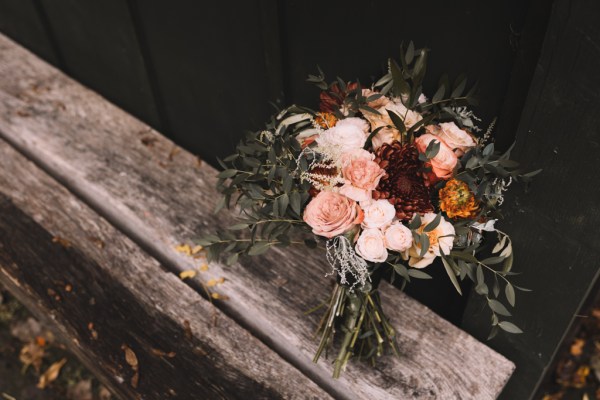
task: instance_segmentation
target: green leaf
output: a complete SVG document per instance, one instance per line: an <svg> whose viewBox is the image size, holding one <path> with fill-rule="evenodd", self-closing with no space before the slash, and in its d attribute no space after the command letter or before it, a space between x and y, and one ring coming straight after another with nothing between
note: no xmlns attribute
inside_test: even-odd
<svg viewBox="0 0 600 400"><path fill-rule="evenodd" d="M277 201L279 206L279 212L281 216L285 215L285 213L289 204L290 199L288 193L283 193L285 194L280 195Z"/></svg>
<svg viewBox="0 0 600 400"><path fill-rule="evenodd" d="M245 223L239 223L241 224L236 224L228 227L227 229L230 230L243 230L248 228L249 226L249 224Z"/></svg>
<svg viewBox="0 0 600 400"><path fill-rule="evenodd" d="M301 196L299 192L295 191L294 191L290 193L290 205L292 209L296 214L300 215L301 211Z"/></svg>
<svg viewBox="0 0 600 400"><path fill-rule="evenodd" d="M401 133L405 133L406 132L406 128L402 119L399 115L394 112L390 110L388 110L388 114L390 117L395 126Z"/></svg>
<svg viewBox="0 0 600 400"><path fill-rule="evenodd" d="M542 169L539 169L522 175L520 176L527 178L531 178L537 175L542 172Z"/></svg>
<svg viewBox="0 0 600 400"><path fill-rule="evenodd" d="M417 269L412 268L408 270L408 275L409 275L414 278L421 279L432 279L432 277L428 274L422 271Z"/></svg>
<svg viewBox="0 0 600 400"><path fill-rule="evenodd" d="M419 213L415 213L412 220L411 221L408 226L410 228L408 229L414 230L420 227L422 223L421 222L421 218Z"/></svg>
<svg viewBox="0 0 600 400"><path fill-rule="evenodd" d="M428 252L430 245L430 241L428 235L424 234L421 234L420 237L420 244L421 246L420 257L422 257Z"/></svg>
<svg viewBox="0 0 600 400"><path fill-rule="evenodd" d="M394 271L405 279L408 280L410 280L409 270L403 265L401 264L389 264L393 267Z"/></svg>
<svg viewBox="0 0 600 400"><path fill-rule="evenodd" d="M446 260L444 255L442 255L441 259L447 273L449 277L455 288L460 295L462 295L462 291L460 287L460 285L452 268L448 262Z"/></svg>
<svg viewBox="0 0 600 400"><path fill-rule="evenodd" d="M464 91L466 86L467 80L466 76L462 73L456 80L454 86L454 88L452 92L450 97L452 98L459 97Z"/></svg>
<svg viewBox="0 0 600 400"><path fill-rule="evenodd" d="M393 86L395 94L398 96L404 95L405 96L409 96L411 91L410 87L406 81L403 76L403 72L398 65L394 59L390 59L390 69L392 74L393 80Z"/></svg>
<svg viewBox="0 0 600 400"><path fill-rule="evenodd" d="M446 91L444 86L442 85L441 84L432 98L431 103L436 103L443 99L444 96Z"/></svg>
<svg viewBox="0 0 600 400"><path fill-rule="evenodd" d="M217 203L215 207L214 212L215 214L219 212L226 204L227 200L227 196L222 196Z"/></svg>
<svg viewBox="0 0 600 400"><path fill-rule="evenodd" d="M231 265L235 264L238 260L239 258L239 254L237 253L232 253L226 260L226 265Z"/></svg>
<svg viewBox="0 0 600 400"><path fill-rule="evenodd" d="M497 325L493 326L487 339L487 340L491 340L492 339L496 336L499 331L499 329Z"/></svg>
<svg viewBox="0 0 600 400"><path fill-rule="evenodd" d="M488 299L488 304L490 308L491 309L496 313L505 316L511 316L511 314L502 303L497 300L492 299Z"/></svg>
<svg viewBox="0 0 600 400"><path fill-rule="evenodd" d="M490 257L485 259L481 261L481 263L487 265L491 265L498 264L503 262L505 258L503 257L499 257Z"/></svg>
<svg viewBox="0 0 600 400"><path fill-rule="evenodd" d="M248 251L248 255L252 256L257 255L259 255L265 252L270 248L271 244L270 242L259 242L251 246L249 250Z"/></svg>
<svg viewBox="0 0 600 400"><path fill-rule="evenodd" d="M431 140L427 147L425 151L425 155L427 159L431 160L433 158L437 155L439 151L441 146L441 142L439 140L433 139L435 140Z"/></svg>
<svg viewBox="0 0 600 400"><path fill-rule="evenodd" d="M478 265L476 271L476 276L477 284L479 285L484 283L484 274L481 265Z"/></svg>
<svg viewBox="0 0 600 400"><path fill-rule="evenodd" d="M405 59L407 64L411 64L414 58L414 45L413 41L410 41L405 55Z"/></svg>
<svg viewBox="0 0 600 400"><path fill-rule="evenodd" d="M441 220L441 213L438 213L434 219L424 227L423 231L426 232L430 232L437 228Z"/></svg>
<svg viewBox="0 0 600 400"><path fill-rule="evenodd" d="M517 334L523 333L523 331L515 325L514 324L507 321L502 321L500 322L499 322L498 326L505 331L510 333Z"/></svg>
<svg viewBox="0 0 600 400"><path fill-rule="evenodd" d="M226 169L218 174L218 178L221 178L226 179L231 177L237 174L238 172L238 170L234 169Z"/></svg>
<svg viewBox="0 0 600 400"><path fill-rule="evenodd" d="M511 306L515 307L515 292L514 288L511 283L507 282L506 285L505 289L505 293L507 300Z"/></svg>
<svg viewBox="0 0 600 400"><path fill-rule="evenodd" d="M493 154L494 150L494 143L490 143L484 148L483 153L482 151L483 156L489 156Z"/></svg>

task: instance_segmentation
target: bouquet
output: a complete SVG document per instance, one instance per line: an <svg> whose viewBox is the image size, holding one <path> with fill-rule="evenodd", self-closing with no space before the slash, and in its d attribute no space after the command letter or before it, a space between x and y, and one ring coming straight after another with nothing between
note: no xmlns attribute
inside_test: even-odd
<svg viewBox="0 0 600 400"><path fill-rule="evenodd" d="M378 292L381 278L410 280L431 278L423 269L438 259L458 293L462 294L459 280L471 279L476 292L485 298L491 314L491 338L500 330L516 334L522 331L506 319L511 315L508 305L515 306L515 289L523 289L511 284L513 254L510 236L496 228L505 191L515 181L527 182L540 171L522 173L517 162L510 159L510 150L502 154L496 153L491 135L494 123L482 134L476 123L480 121L468 107L475 104L475 86L467 90L467 79L460 75L451 86L448 76L443 77L431 99L422 93L422 84L426 69L427 49L415 49L412 42L400 53L399 61L389 59L388 73L368 88L339 79L327 84L322 70L307 79L321 89L319 111L294 104L273 116L264 130L247 134L231 156L219 161L224 169L218 176L218 189L223 195L216 209L235 206L239 213L239 222L227 230L205 237L202 242L211 260L224 255L228 264L236 263L240 256L261 254L274 246L304 245L321 252L331 266L336 284L319 327L320 341L314 360L318 361L324 350L335 343L338 349L334 365L334 377L338 377L351 357L373 361L388 349L397 354L394 329L386 317ZM248 232L245 236L236 235L235 231Z"/></svg>

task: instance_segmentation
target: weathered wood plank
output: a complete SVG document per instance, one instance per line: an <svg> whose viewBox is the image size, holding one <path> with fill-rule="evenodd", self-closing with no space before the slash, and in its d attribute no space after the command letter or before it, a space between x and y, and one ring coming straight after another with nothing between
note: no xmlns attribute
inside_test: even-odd
<svg viewBox="0 0 600 400"><path fill-rule="evenodd" d="M0 139L0 281L35 313L50 320L72 350L95 374L116 393L124 398L165 399L171 398L266 399L280 398L321 399L330 397L293 367L204 299L196 292L142 251L130 240ZM126 347L135 353L138 365L138 375L125 358Z"/></svg>
<svg viewBox="0 0 600 400"><path fill-rule="evenodd" d="M7 39L0 37L0 133L9 141L43 166L165 264L178 271L194 267L190 259L174 251L177 244L187 242L228 222L225 215L213 216L212 210L217 200L214 169L174 145L162 136L47 65ZM218 290L230 299L219 303L220 307L337 397L351 399L425 398L467 398L488 399L495 398L512 372L512 363L398 291L387 293L387 310L398 331L402 358L386 357L375 370L360 363L353 363L343 377L336 381L331 378L331 366L326 361L315 365L310 361L317 345L312 334L319 315L304 316L304 312L329 296L329 282L323 277L329 269L323 255L298 248L274 251L261 258L244 260L242 265L225 267L217 263L211 264L209 274L199 274L199 279L226 277L228 281Z"/></svg>
<svg viewBox="0 0 600 400"><path fill-rule="evenodd" d="M509 191L508 206L503 211L507 218L503 226L513 239L516 256L515 268L524 273L514 281L518 285L532 289L518 300L515 321L526 333L516 336L499 336L489 345L516 361L517 368L502 396L505 400L534 398L536 387L550 366L552 359L600 274L600 207L598 201L600 197L600 74L600 31L597 18L600 13L600 2L593 0L572 1L556 0L553 5L547 33L519 126L513 158L523 161L527 169L544 169L536 178L530 192ZM481 319L466 321L464 328L478 337L486 337L489 328L480 323L486 316L484 312ZM473 314L482 313L481 301L474 301L469 305Z"/></svg>

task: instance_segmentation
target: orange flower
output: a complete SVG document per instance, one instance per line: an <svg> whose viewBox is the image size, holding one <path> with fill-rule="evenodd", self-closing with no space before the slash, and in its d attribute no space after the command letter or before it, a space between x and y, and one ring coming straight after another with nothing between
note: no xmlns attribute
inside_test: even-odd
<svg viewBox="0 0 600 400"><path fill-rule="evenodd" d="M331 128L336 125L337 121L337 119L334 114L327 112L318 112L315 119L315 123L322 127L323 129L327 129Z"/></svg>
<svg viewBox="0 0 600 400"><path fill-rule="evenodd" d="M478 202L466 183L455 179L451 179L446 184L439 192L440 202L440 209L446 213L451 218L476 218L479 208Z"/></svg>

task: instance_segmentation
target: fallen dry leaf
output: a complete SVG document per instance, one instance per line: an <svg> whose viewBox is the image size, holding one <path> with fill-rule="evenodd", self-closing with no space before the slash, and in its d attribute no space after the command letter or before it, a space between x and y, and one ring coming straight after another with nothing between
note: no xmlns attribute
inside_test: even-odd
<svg viewBox="0 0 600 400"><path fill-rule="evenodd" d="M164 357L171 358L175 357L176 353L172 351L167 353L159 349L153 348L150 349L150 350L152 354L158 357Z"/></svg>
<svg viewBox="0 0 600 400"><path fill-rule="evenodd" d="M59 236L55 236L52 240L53 243L56 243L60 245L65 248L69 248L72 247L72 243L69 241Z"/></svg>
<svg viewBox="0 0 600 400"><path fill-rule="evenodd" d="M192 255L192 249L190 245L188 244L181 244L175 247L175 249L176 251L184 254L190 256Z"/></svg>
<svg viewBox="0 0 600 400"><path fill-rule="evenodd" d="M19 359L23 364L25 370L30 366L33 366L37 373L39 373L43 359L45 355L45 351L43 347L38 345L35 341L32 341L23 346L19 355Z"/></svg>
<svg viewBox="0 0 600 400"><path fill-rule="evenodd" d="M225 282L225 278L219 278L217 279L211 279L206 282L206 286L208 287L212 287L223 283Z"/></svg>
<svg viewBox="0 0 600 400"><path fill-rule="evenodd" d="M194 247L193 247L191 252L193 256L197 254L201 251L203 250L203 246L199 245L198 245Z"/></svg>
<svg viewBox="0 0 600 400"><path fill-rule="evenodd" d="M181 149L177 147L173 147L170 152L168 156L168 159L169 161L173 161L174 157L181 151Z"/></svg>
<svg viewBox="0 0 600 400"><path fill-rule="evenodd" d="M228 300L229 298L230 297L223 295L218 294L220 293L212 293L211 296L213 299L220 300Z"/></svg>
<svg viewBox="0 0 600 400"><path fill-rule="evenodd" d="M584 348L586 341L580 338L576 338L572 344L570 348L570 352L573 356L577 357L581 355L583 351L583 346Z"/></svg>
<svg viewBox="0 0 600 400"><path fill-rule="evenodd" d="M208 270L209 268L210 267L206 264L204 264L200 266L200 271L204 272Z"/></svg>
<svg viewBox="0 0 600 400"><path fill-rule="evenodd" d="M195 270L188 270L180 272L179 277L183 280L189 278L193 278L197 275L197 271Z"/></svg>
<svg viewBox="0 0 600 400"><path fill-rule="evenodd" d="M54 363L41 375L37 385L38 389L43 389L52 382L57 379L63 366L66 364L67 360L68 359L64 358L59 361Z"/></svg>
<svg viewBox="0 0 600 400"><path fill-rule="evenodd" d="M138 360L136 355L133 351L132 349L125 345L122 345L122 349L125 353L125 357L127 364L129 364L134 371L137 371L138 367Z"/></svg>

